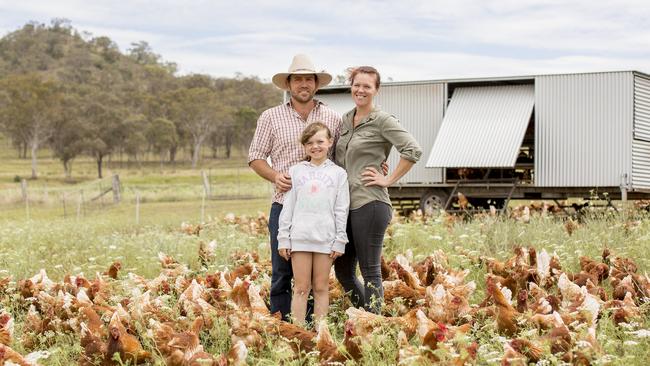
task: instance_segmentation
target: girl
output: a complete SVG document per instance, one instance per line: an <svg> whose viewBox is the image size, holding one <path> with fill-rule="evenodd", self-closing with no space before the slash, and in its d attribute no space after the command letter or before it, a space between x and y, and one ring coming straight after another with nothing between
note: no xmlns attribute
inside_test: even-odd
<svg viewBox="0 0 650 366"><path fill-rule="evenodd" d="M351 203L347 228L350 242L345 253L335 264L336 275L346 292L351 292L354 307L362 306L367 310L379 313L383 299L383 290L381 272L381 258L384 234L392 216L392 209L387 187L398 181L420 158L422 150L417 142L400 124L394 116L375 107L373 100L379 91L380 83L380 75L374 67L362 66L352 70L350 77L352 99L355 104L355 108L343 115L340 135L336 148L336 163L347 171L350 184L350 197ZM382 162L386 160L393 146L400 153L400 160L394 171L387 176L379 172ZM357 262L360 268L364 283L360 283L356 276Z"/></svg>
<svg viewBox="0 0 650 366"><path fill-rule="evenodd" d="M328 293L329 275L333 260L342 255L347 241L346 226L349 203L349 190L346 171L328 159L328 153L333 144L332 134L326 125L320 122L316 122L307 126L303 132L300 141L307 153L306 160L291 167L288 172L291 177L292 187L286 196L279 220L278 245L279 254L287 261L291 260L294 276L293 296L291 303L291 311L295 323L303 326L306 313L307 297L312 289L314 298L314 320L318 320L326 315L329 304Z"/></svg>

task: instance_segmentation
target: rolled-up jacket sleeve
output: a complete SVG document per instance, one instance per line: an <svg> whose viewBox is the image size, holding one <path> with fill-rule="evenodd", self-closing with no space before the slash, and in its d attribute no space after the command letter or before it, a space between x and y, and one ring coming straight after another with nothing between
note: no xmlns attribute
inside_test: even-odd
<svg viewBox="0 0 650 366"><path fill-rule="evenodd" d="M248 158L248 165L254 160L266 160L272 151L273 145L271 121L269 114L265 112L260 115L258 119L256 129L249 149Z"/></svg>
<svg viewBox="0 0 650 366"><path fill-rule="evenodd" d="M395 117L390 116L383 121L381 129L382 136L392 144L400 154L401 157L414 163L418 162L420 160L422 153L422 149L416 139L407 131L406 131Z"/></svg>
<svg viewBox="0 0 650 366"><path fill-rule="evenodd" d="M334 241L333 241L331 250L341 253L345 253L345 246L348 242L346 230L348 213L350 204L349 189L347 177L347 173L341 169L340 179L337 190L337 194L334 207L335 227L336 232Z"/></svg>

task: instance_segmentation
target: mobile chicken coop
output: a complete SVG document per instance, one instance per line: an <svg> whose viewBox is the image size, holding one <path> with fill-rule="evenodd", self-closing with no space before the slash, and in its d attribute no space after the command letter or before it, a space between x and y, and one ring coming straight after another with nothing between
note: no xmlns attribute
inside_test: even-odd
<svg viewBox="0 0 650 366"><path fill-rule="evenodd" d="M555 200L577 197L588 199L596 193L605 195L610 199L650 199L650 75L634 71L461 79L384 83L374 101L380 108L395 115L407 130L414 135L423 148L423 160L388 191L396 204L429 210L449 207L457 192L462 192L476 208L492 203L497 207L506 207L510 199L540 199ZM353 107L349 86L329 86L318 91L316 97L338 112L344 113ZM399 156L394 149L389 157L389 166L396 167Z"/></svg>

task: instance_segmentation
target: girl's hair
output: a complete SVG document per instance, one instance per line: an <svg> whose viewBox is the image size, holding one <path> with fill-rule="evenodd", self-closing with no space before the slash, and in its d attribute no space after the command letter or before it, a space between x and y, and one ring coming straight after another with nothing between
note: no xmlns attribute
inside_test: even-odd
<svg viewBox="0 0 650 366"><path fill-rule="evenodd" d="M379 89L380 85L380 75L378 71L378 70L371 66L358 66L360 67L352 68L350 71L350 75L348 79L351 85L354 81L354 78L360 73L370 74L375 76L375 85L376 89Z"/></svg>
<svg viewBox="0 0 650 366"><path fill-rule="evenodd" d="M322 122L318 121L319 122L314 122L308 125L303 131L300 138L300 142L302 145L306 145L310 138L320 131L325 130L327 134L327 139L332 139L332 134L329 128ZM304 160L306 161L310 161L311 157L307 155Z"/></svg>

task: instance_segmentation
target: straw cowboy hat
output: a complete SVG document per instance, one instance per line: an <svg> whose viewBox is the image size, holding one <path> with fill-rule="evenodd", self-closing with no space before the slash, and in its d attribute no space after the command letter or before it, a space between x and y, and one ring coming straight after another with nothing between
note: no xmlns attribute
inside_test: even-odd
<svg viewBox="0 0 650 366"><path fill-rule="evenodd" d="M289 75L296 74L316 74L318 81L317 89L318 88L328 85L331 81L333 77L329 74L324 72L317 72L309 57L303 54L299 54L294 57L292 62L289 67L288 72L275 74L272 79L272 82L281 89L288 90L287 82Z"/></svg>

